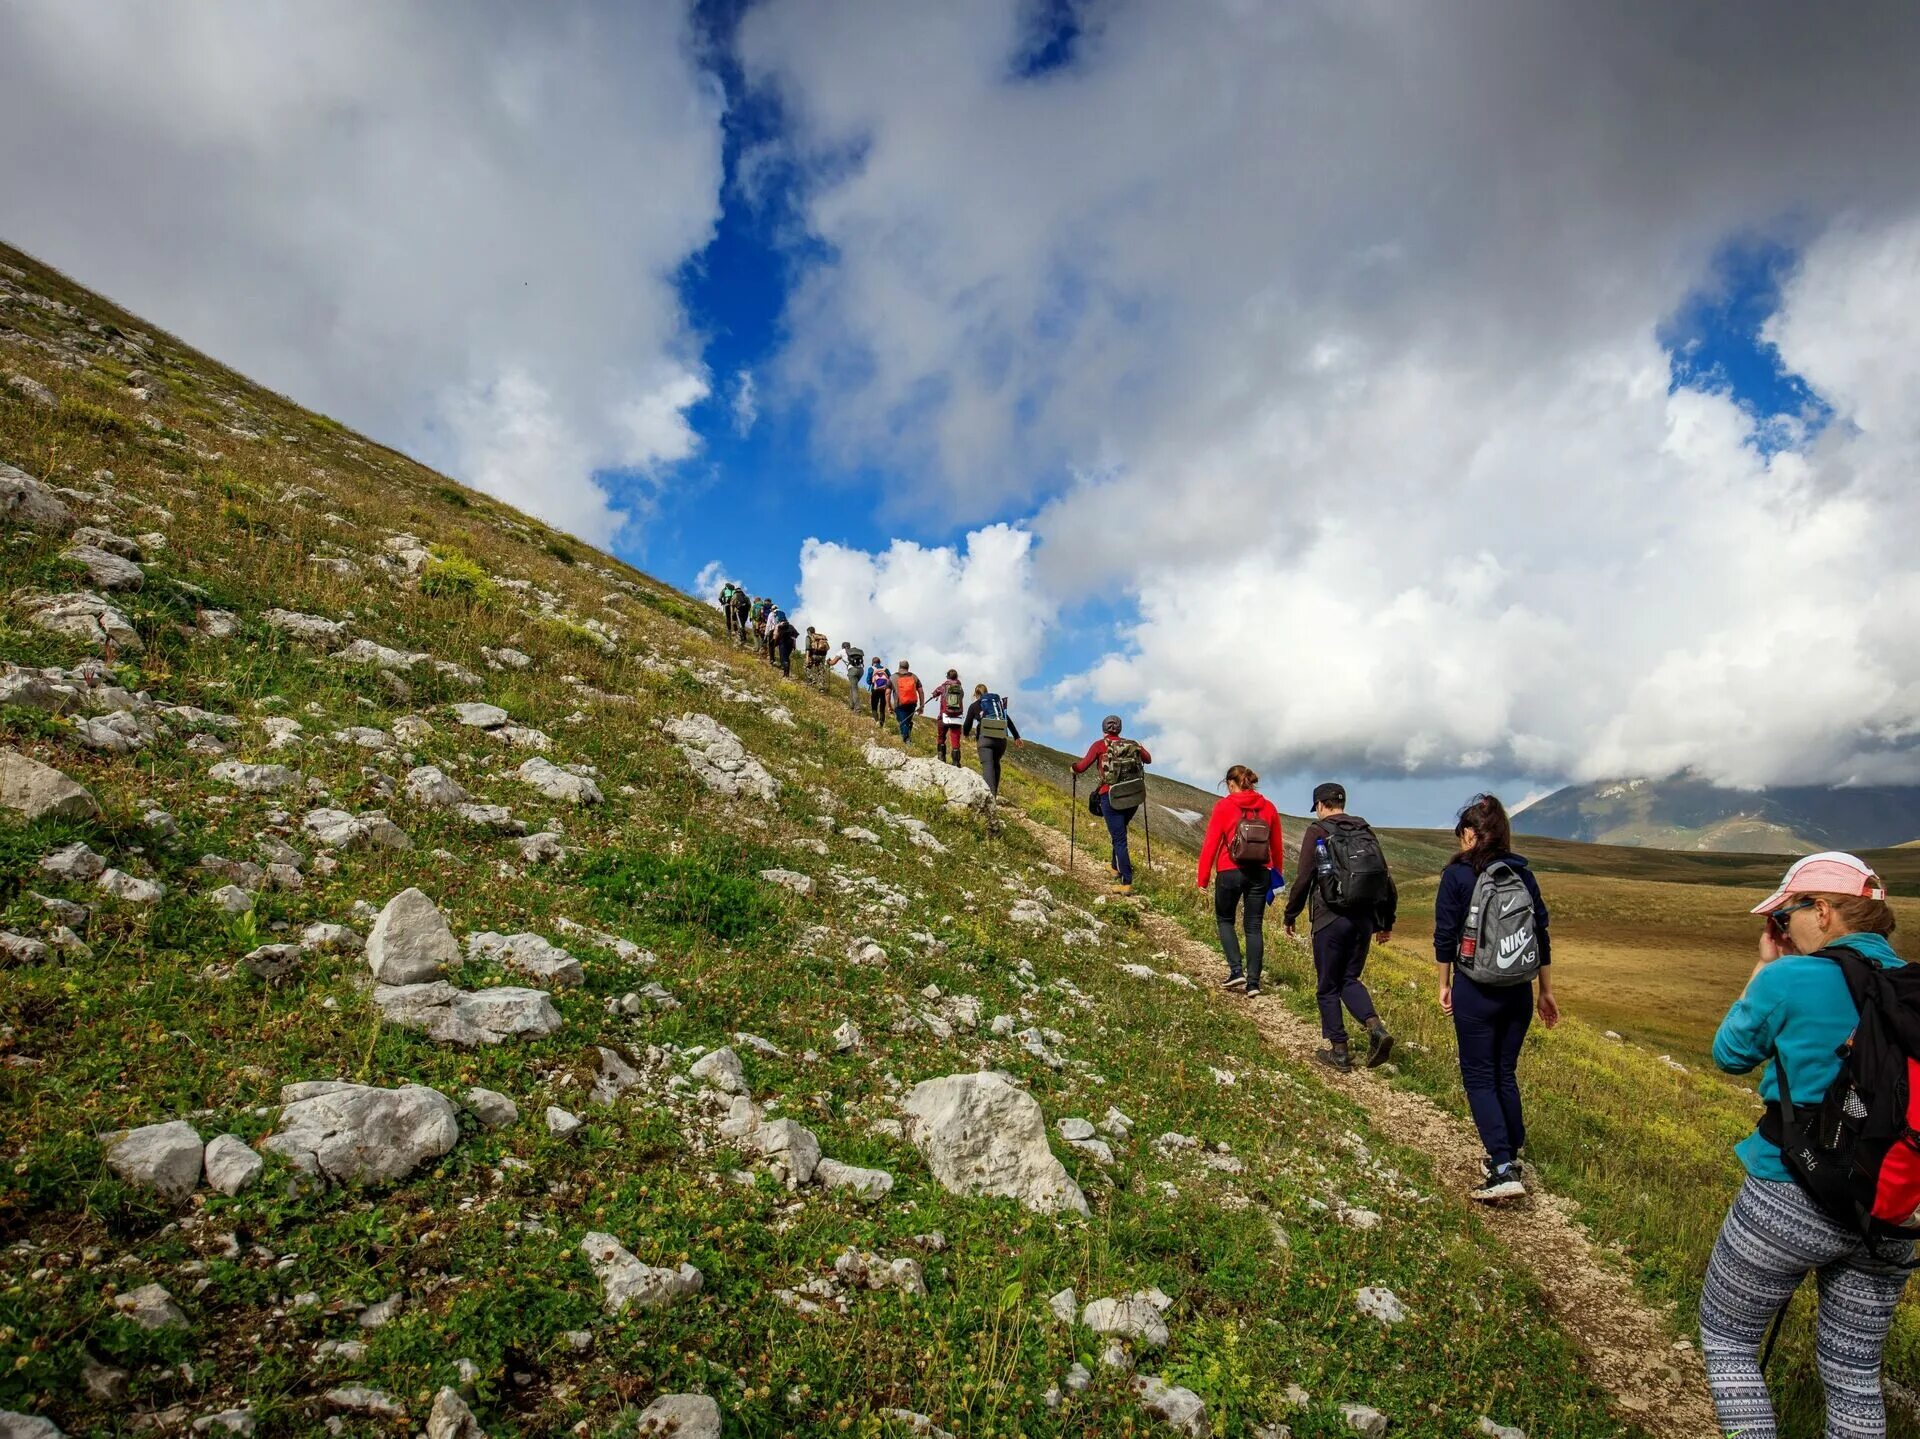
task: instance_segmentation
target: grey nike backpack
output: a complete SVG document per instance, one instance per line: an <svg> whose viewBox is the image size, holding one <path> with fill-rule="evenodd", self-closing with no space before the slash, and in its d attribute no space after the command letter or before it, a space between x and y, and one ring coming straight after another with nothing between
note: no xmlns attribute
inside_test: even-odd
<svg viewBox="0 0 1920 1439"><path fill-rule="evenodd" d="M1541 967L1541 953L1532 894L1518 868L1504 861L1495 861L1477 877L1456 960L1460 970L1477 983L1491 987L1530 983Z"/></svg>

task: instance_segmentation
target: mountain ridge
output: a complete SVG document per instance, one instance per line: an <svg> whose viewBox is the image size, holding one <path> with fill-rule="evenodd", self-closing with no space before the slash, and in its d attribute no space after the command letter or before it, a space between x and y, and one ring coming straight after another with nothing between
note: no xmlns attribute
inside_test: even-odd
<svg viewBox="0 0 1920 1439"><path fill-rule="evenodd" d="M1529 834L1598 843L1712 851L1800 854L1824 850L1882 849L1907 844L1920 836L1920 786L1784 786L1752 791L1733 790L1684 773L1661 780L1637 778L1567 786L1532 803L1515 817L1516 829Z"/></svg>

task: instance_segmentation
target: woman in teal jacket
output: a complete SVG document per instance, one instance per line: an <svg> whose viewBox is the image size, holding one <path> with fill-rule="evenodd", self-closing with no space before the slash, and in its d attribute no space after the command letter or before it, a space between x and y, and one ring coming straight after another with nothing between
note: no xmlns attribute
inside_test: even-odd
<svg viewBox="0 0 1920 1439"><path fill-rule="evenodd" d="M1836 1224L1797 1187L1775 1144L1757 1131L1735 1147L1748 1175L1724 1223L1707 1269L1700 1310L1701 1337L1709 1384L1722 1430L1745 1439L1774 1439L1776 1423L1757 1356L1767 1328L1810 1272L1818 1277L1817 1363L1827 1402L1826 1436L1867 1437L1886 1433L1880 1368L1886 1337L1909 1272L1912 1245L1867 1244L1858 1232ZM1766 1063L1759 1094L1770 1103L1779 1101L1778 1068L1783 1065L1796 1102L1817 1103L1840 1072L1839 1052L1859 1020L1840 965L1817 952L1842 946L1884 966L1901 965L1886 937L1895 927L1880 879L1853 854L1825 853L1805 857L1790 868L1780 888L1753 912L1766 914L1755 971L1714 1036L1714 1061L1725 1071L1744 1074Z"/></svg>

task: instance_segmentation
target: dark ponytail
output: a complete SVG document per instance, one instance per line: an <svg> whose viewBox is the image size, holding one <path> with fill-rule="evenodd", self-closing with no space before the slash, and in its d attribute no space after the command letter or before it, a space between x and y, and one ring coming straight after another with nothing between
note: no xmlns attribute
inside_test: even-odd
<svg viewBox="0 0 1920 1439"><path fill-rule="evenodd" d="M1511 852L1512 836L1510 819L1501 801L1493 794L1483 793L1474 797L1458 814L1454 831L1456 840L1460 840L1467 829L1474 830L1475 840L1471 849L1463 848L1453 857L1455 862L1465 862L1477 873L1485 869L1487 865Z"/></svg>

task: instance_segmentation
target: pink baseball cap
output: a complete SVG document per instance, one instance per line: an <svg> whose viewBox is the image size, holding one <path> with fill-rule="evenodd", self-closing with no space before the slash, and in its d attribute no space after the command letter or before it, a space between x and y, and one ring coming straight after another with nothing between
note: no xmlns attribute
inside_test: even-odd
<svg viewBox="0 0 1920 1439"><path fill-rule="evenodd" d="M1849 853L1829 851L1808 855L1796 861L1787 871L1778 889L1751 912L1759 915L1780 907L1793 894L1828 893L1884 899L1885 891L1878 877L1864 861Z"/></svg>

